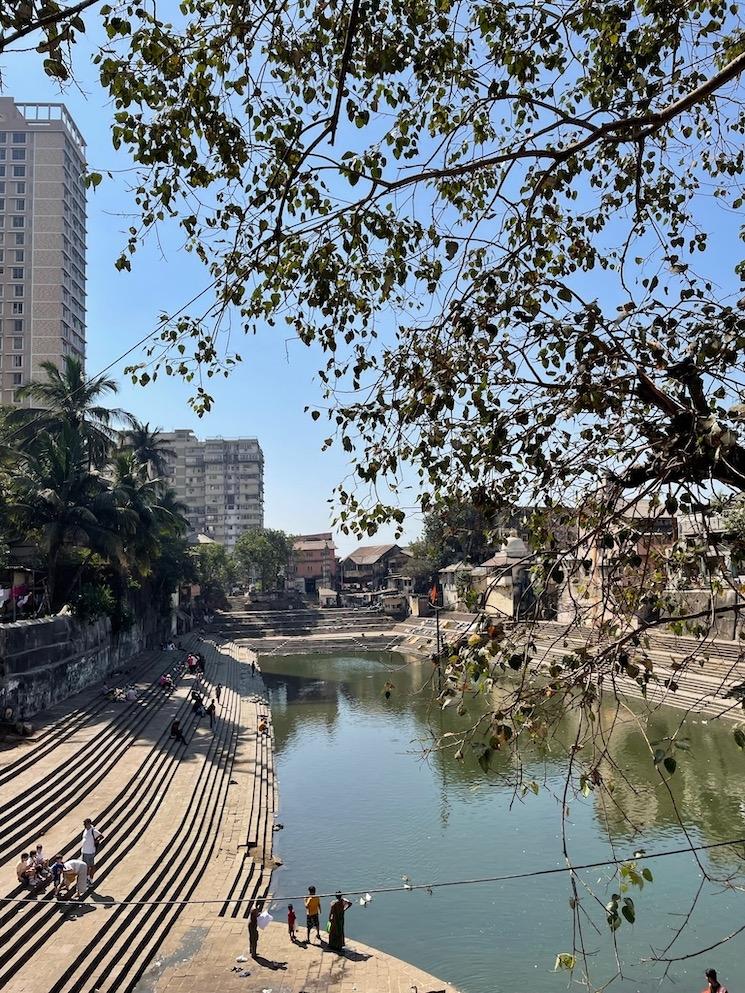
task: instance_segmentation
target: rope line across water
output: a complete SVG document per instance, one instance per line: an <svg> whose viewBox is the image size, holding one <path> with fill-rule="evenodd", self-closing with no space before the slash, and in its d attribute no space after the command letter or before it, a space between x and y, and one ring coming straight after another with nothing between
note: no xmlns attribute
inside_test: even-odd
<svg viewBox="0 0 745 993"><path fill-rule="evenodd" d="M358 896L417 891L429 891L440 888L502 882L620 865L633 860L648 860L745 844L745 837L725 841L643 854L638 848L639 854L623 858L610 859L580 864L541 869L491 876L442 881L425 884L410 884L354 890L341 890L347 896ZM304 900L307 894L289 896L272 896L265 898L227 898L196 900L160 900L148 901L103 899L99 902L87 905L104 909L114 906L184 906L240 904L257 902L271 904ZM0 897L0 903L32 903L38 905L39 901L31 897ZM335 898L336 892L316 894L319 898Z"/></svg>

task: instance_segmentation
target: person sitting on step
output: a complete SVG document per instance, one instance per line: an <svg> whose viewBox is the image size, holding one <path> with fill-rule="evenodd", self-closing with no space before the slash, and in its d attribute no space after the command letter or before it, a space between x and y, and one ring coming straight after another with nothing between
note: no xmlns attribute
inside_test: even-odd
<svg viewBox="0 0 745 993"><path fill-rule="evenodd" d="M179 719L174 719L171 725L170 732L170 737L183 744L186 745L187 741L180 727L180 723Z"/></svg>

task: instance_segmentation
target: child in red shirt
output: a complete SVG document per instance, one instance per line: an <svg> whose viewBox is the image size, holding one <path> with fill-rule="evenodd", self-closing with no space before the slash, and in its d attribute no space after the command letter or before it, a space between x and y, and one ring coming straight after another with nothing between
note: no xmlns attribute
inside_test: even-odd
<svg viewBox="0 0 745 993"><path fill-rule="evenodd" d="M296 923L296 916L292 904L288 904L288 914L287 918L289 935L292 942L296 941L295 927Z"/></svg>

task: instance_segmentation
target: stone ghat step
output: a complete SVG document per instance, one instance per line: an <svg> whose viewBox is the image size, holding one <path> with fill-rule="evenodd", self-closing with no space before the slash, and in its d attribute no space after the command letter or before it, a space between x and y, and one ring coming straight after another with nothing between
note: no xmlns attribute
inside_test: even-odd
<svg viewBox="0 0 745 993"><path fill-rule="evenodd" d="M243 642L246 646L251 648L259 654L259 658L270 656L317 654L331 654L341 651L348 651L356 653L367 651L398 651L398 640L390 637L379 637L374 636L363 639L337 639L333 640L303 639L289 639L270 646L265 642L254 643Z"/></svg>
<svg viewBox="0 0 745 993"><path fill-rule="evenodd" d="M338 621L334 623L318 623L310 624L300 621L284 624L254 624L234 623L215 625L215 633L235 635L242 633L260 636L268 634L302 634L317 631L367 631L377 628L393 628L393 623L389 617L357 617L350 621Z"/></svg>
<svg viewBox="0 0 745 993"><path fill-rule="evenodd" d="M720 639L699 639L685 635L678 636L671 633L651 629L646 636L640 633L640 637L647 638L652 647L662 650L667 650L676 655L701 654L716 655L721 658L737 659L745 656L745 642ZM566 634L566 626L551 622L539 622L533 630L541 637L551 637L560 638ZM570 638L592 641L597 639L597 632L587 628L572 629ZM526 625L526 633L531 629Z"/></svg>
<svg viewBox="0 0 745 993"><path fill-rule="evenodd" d="M260 620L271 619L294 618L342 617L349 618L382 613L376 608L304 608L291 610L258 610L254 611L242 610L235 610L219 612L215 615L216 621L227 618L239 617L243 619Z"/></svg>
<svg viewBox="0 0 745 993"><path fill-rule="evenodd" d="M173 654L152 652L145 669L155 670L155 677L136 702L105 701L102 708L99 698L94 698L87 709L82 707L72 732L66 726L61 733L51 739L45 736L40 745L4 771L12 776L28 773L22 781L31 784L16 793L0 807L0 816L4 828L0 846L0 862L12 860L31 837L43 834L48 826L50 806L54 805L55 819L59 820L78 806L88 793L101 783L124 754L129 746L148 726L171 695L157 683L161 674L172 669ZM73 763L66 752L57 767L40 779L33 777L33 766L79 734L82 740ZM99 731L86 739L84 733L85 726L109 708L112 720ZM176 672L173 677L177 688L182 674ZM164 666L166 659L171 665Z"/></svg>
<svg viewBox="0 0 745 993"><path fill-rule="evenodd" d="M125 895L124 900L142 899L160 901L188 900L195 895L214 855L221 814L225 804L235 757L240 721L239 666L231 658L225 679L225 708L200 767L184 815L169 837L157 837L152 854L152 870ZM55 993L87 993L92 989L105 993L133 990L185 908L182 903L163 906L123 907L120 912L105 918L94 939L55 985ZM211 658L218 654L212 647Z"/></svg>
<svg viewBox="0 0 745 993"><path fill-rule="evenodd" d="M169 729L173 717L180 717L185 735L189 737L198 721L192 714L188 698L185 694L173 707L158 710L160 733L143 760L112 800L101 810L94 812L94 821L106 837L106 843L99 858L97 881L102 882L146 834L178 768L184 747L170 738ZM0 914L0 989L23 967L25 957L20 952L33 946L42 953L45 941L52 939L63 922L56 899L32 904L9 904ZM58 850L64 858L77 857L79 848L78 833ZM54 823L58 815L58 807L52 807L49 813L50 823ZM9 895L14 896L25 895L25 891L17 886ZM11 933L17 944L4 941ZM107 749L103 749L100 757L104 762Z"/></svg>

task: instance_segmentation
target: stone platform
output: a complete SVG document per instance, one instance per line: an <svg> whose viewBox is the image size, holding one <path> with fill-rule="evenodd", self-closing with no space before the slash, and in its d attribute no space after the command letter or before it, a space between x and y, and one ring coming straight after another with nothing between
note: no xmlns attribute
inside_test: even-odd
<svg viewBox="0 0 745 993"><path fill-rule="evenodd" d="M312 939L311 944L291 942L285 924L273 923L259 935L258 959L236 964L236 956L248 954L246 923L206 920L180 923L159 952L162 956L160 966L144 976L135 993L297 993L457 993L450 985L402 961L350 939L343 955L332 952ZM249 971L249 976L241 977L233 968ZM304 937L305 928L298 932Z"/></svg>

